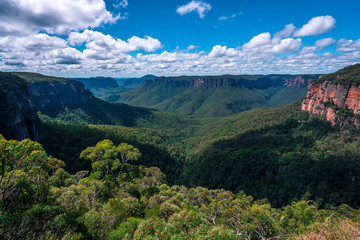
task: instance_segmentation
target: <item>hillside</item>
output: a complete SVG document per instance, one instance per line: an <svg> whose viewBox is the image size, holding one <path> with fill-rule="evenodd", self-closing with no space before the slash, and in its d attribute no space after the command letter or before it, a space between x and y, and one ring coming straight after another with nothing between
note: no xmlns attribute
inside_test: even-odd
<svg viewBox="0 0 360 240"><path fill-rule="evenodd" d="M134 107L120 103L109 103L95 97L90 90L85 88L84 84L78 81L68 79L42 75L37 73L20 72L14 73L3 73L4 77L0 82L1 84L8 82L13 82L15 89L21 91L22 98L28 98L27 102L31 101L31 106L35 111L39 111L43 119L54 119L70 123L87 124L104 124L113 125L132 126L136 125L139 120L143 118L162 118L162 114L158 113L154 115L153 110L139 107ZM11 93L11 91L3 92L4 96ZM16 85L17 82L21 82L21 84Z"/></svg>
<svg viewBox="0 0 360 240"><path fill-rule="evenodd" d="M42 127L39 118L29 102L30 97L27 82L21 78L11 73L0 72L0 133L7 138L21 140L27 138L38 140L42 134Z"/></svg>
<svg viewBox="0 0 360 240"><path fill-rule="evenodd" d="M333 125L340 126L341 131L348 131L354 128L354 127L359 128L360 124L359 120L360 106L360 64L356 64L340 70L334 73L326 75L310 84L306 97L302 103L302 110L307 111L311 114L324 117Z"/></svg>
<svg viewBox="0 0 360 240"><path fill-rule="evenodd" d="M113 95L121 93L130 89L122 86L119 86L116 80L112 78L108 77L93 77L91 78L70 78L73 80L81 82L84 84L85 88L88 88L96 97L104 100L110 96Z"/></svg>
<svg viewBox="0 0 360 240"><path fill-rule="evenodd" d="M318 77L318 75L304 75L300 76L282 75L240 75L236 76L228 75L222 76L200 76L162 77L145 81L141 86L133 90L121 93L111 98L112 101L122 102L132 105L157 109L161 111L171 112L199 117L213 117L228 116L237 113L255 108L264 107L272 107L286 104L296 100L305 95L308 83L312 80Z"/></svg>
<svg viewBox="0 0 360 240"><path fill-rule="evenodd" d="M138 78L134 78L124 79L118 82L120 86L127 87L125 88L132 89L136 88L141 85L144 81L153 79L157 78L156 76L152 75L145 75L145 76Z"/></svg>
<svg viewBox="0 0 360 240"><path fill-rule="evenodd" d="M318 205L306 197L299 201L295 201L279 209L273 207L267 199L255 200L241 191L235 194L223 189L208 189L203 187L191 188L176 185L170 186L166 183L165 176L159 168L134 165L143 154L138 149L126 143L115 144L109 140L104 140L83 149L79 158L93 162L89 171L80 171L71 175L63 169L64 163L47 154L39 143L28 140L19 141L8 141L0 135L0 152L12 161L4 161L0 170L2 184L0 190L1 197L0 202L0 239L6 239L130 239L179 239L190 240L197 239L206 240L226 239L231 240L244 239L269 239L273 238L320 239L325 236L329 239L354 239L360 232L356 224L359 220L359 211L346 205L329 209L319 209Z"/></svg>

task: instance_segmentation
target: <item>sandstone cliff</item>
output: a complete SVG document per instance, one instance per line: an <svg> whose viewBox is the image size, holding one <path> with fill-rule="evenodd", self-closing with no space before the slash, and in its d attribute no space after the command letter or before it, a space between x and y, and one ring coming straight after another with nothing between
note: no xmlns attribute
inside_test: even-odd
<svg viewBox="0 0 360 240"><path fill-rule="evenodd" d="M144 86L157 86L161 85L170 87L201 88L207 89L210 88L215 88L228 86L235 87L243 87L251 89L255 88L260 89L266 89L271 87L284 86L307 86L310 81L318 77L320 75L303 75L299 76L287 75L240 75L236 76L228 75L222 76L206 76L196 77L192 76L188 77L187 76L179 77L161 77L154 79L148 80L143 83Z"/></svg>
<svg viewBox="0 0 360 240"><path fill-rule="evenodd" d="M28 138L34 140L38 140L42 134L42 128L41 123L31 105L29 100L30 96L28 90L27 82L16 76L9 73L0 73L0 133L7 139L11 139L22 140Z"/></svg>
<svg viewBox="0 0 360 240"><path fill-rule="evenodd" d="M55 81L38 81L29 83L29 91L31 98L30 98L32 106L38 110L52 110L57 111L65 108L66 107L77 106L90 103L95 98L91 92L84 87L83 83L76 81L72 80L62 81L63 82Z"/></svg>
<svg viewBox="0 0 360 240"><path fill-rule="evenodd" d="M338 124L343 129L345 129L354 126L359 126L360 103L360 85L356 82L356 75L360 75L360 63L343 69L335 73L327 75L313 82L309 85L306 97L302 103L301 109L314 115L323 116L334 125ZM355 75L351 80L348 75Z"/></svg>

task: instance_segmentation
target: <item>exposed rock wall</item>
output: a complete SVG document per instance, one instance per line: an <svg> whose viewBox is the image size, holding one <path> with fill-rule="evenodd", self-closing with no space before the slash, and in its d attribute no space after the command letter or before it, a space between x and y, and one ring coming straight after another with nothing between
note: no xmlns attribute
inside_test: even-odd
<svg viewBox="0 0 360 240"><path fill-rule="evenodd" d="M74 80L70 80L65 82L58 82L54 81L50 82L46 81L36 82L29 83L29 91L31 98L30 98L32 106L40 110L52 108L63 108L71 106L76 106L89 103L95 98L91 92L84 87L83 83Z"/></svg>
<svg viewBox="0 0 360 240"><path fill-rule="evenodd" d="M11 139L22 140L28 138L32 140L38 140L42 134L42 128L41 123L33 109L30 103L27 83L23 80L13 75L6 73L1 73L0 77L0 133L7 139Z"/></svg>
<svg viewBox="0 0 360 240"><path fill-rule="evenodd" d="M312 80L316 77L302 76L280 75L256 76L245 76L243 77L221 76L188 77L161 77L154 79L145 81L144 84L146 86L152 86L165 85L171 87L182 87L189 88L187 87L202 88L214 88L227 86L263 89L280 86L307 86L311 80Z"/></svg>
<svg viewBox="0 0 360 240"><path fill-rule="evenodd" d="M323 116L333 125L338 124L344 126L344 124L354 124L359 127L358 119L356 115L360 113L360 86L352 85L334 84L330 81L326 81L322 83L310 84L308 90L306 97L302 103L301 109L310 113L314 115ZM342 113L346 113L345 115Z"/></svg>

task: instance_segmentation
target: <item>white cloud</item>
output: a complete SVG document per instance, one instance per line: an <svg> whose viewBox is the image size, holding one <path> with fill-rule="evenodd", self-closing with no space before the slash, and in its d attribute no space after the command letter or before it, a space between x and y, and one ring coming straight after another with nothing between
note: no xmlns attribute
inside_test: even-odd
<svg viewBox="0 0 360 240"><path fill-rule="evenodd" d="M267 32L259 34L241 46L232 46L216 45L206 52L201 50L199 46L191 45L184 49L176 48L173 52L163 51L159 53L153 53L162 48L161 42L157 39L148 36L142 37L134 36L124 40L96 31L88 29L79 32L74 30L68 32L68 37L64 38L44 33L32 33L25 36L13 35L0 36L0 71L30 71L53 75L72 76L92 76L101 75L118 77L123 76L150 74L163 75L227 74L292 73L316 73L331 72L343 67L360 61L360 40L353 40L341 39L336 42L336 55L331 50L319 52L320 48L333 44L335 40L331 38L320 39L312 46L303 45L301 38L290 37L294 32L295 28L293 24L287 24L284 29L274 34ZM142 51L134 56L133 51Z"/></svg>
<svg viewBox="0 0 360 240"><path fill-rule="evenodd" d="M229 16L220 16L219 19L220 21L224 21L226 20L235 18L241 15L243 15L243 13L241 12L237 12Z"/></svg>
<svg viewBox="0 0 360 240"><path fill-rule="evenodd" d="M278 32L273 36L276 38L288 37L293 33L296 28L292 23L288 24L287 24L284 29L279 32Z"/></svg>
<svg viewBox="0 0 360 240"><path fill-rule="evenodd" d="M212 49L208 56L212 58L213 58L229 57L230 58L236 56L238 52L236 49L232 48L228 48L225 46L215 45Z"/></svg>
<svg viewBox="0 0 360 240"><path fill-rule="evenodd" d="M285 38L287 39L282 39L280 43L273 46L272 51L272 52L277 54L286 53L292 52L297 50L301 47L302 43L301 39Z"/></svg>
<svg viewBox="0 0 360 240"><path fill-rule="evenodd" d="M307 24L303 25L301 29L296 30L293 35L295 37L314 36L322 34L327 32L331 30L335 27L335 19L331 16L326 15L328 16L321 16L312 18Z"/></svg>
<svg viewBox="0 0 360 240"><path fill-rule="evenodd" d="M181 6L176 9L176 12L182 15L189 13L193 11L197 11L199 15L200 18L204 18L205 14L203 14L207 11L209 11L212 9L211 5L205 2L199 1L194 1L194 0L189 3L185 5Z"/></svg>
<svg viewBox="0 0 360 240"><path fill-rule="evenodd" d="M143 50L147 52L153 52L160 48L161 48L161 42L157 39L155 39L149 36L145 36L144 38L140 38L136 36L134 36L125 41L118 39L113 38L111 35L106 35L100 32L95 31L91 30L86 30L82 33L76 32L71 32L69 35L68 40L71 45L80 45L85 43L87 48L98 51L110 51L129 52L134 51Z"/></svg>
<svg viewBox="0 0 360 240"><path fill-rule="evenodd" d="M145 36L145 38L140 38L136 36L134 36L129 39L128 40L128 46L129 50L134 51L140 50L144 50L147 52L153 52L162 47L160 41L149 36Z"/></svg>
<svg viewBox="0 0 360 240"><path fill-rule="evenodd" d="M0 3L0 35L8 35L12 34L19 35L23 35L45 31L49 33L63 34L70 30L78 30L97 27L103 24L116 22L121 16L113 16L110 12L106 10L106 6L104 0L60 0L56 1L52 0L2 0Z"/></svg>
<svg viewBox="0 0 360 240"><path fill-rule="evenodd" d="M345 52L360 51L360 39L355 41L351 40L341 39L339 39L336 45L336 51L341 52Z"/></svg>
<svg viewBox="0 0 360 240"><path fill-rule="evenodd" d="M318 40L317 40L314 45L317 47L324 48L322 47L326 47L336 42L336 40L332 38L326 38Z"/></svg>
<svg viewBox="0 0 360 240"><path fill-rule="evenodd" d="M121 8L119 7L126 8L128 5L128 0L119 0L121 1L118 0L117 3L116 3L112 5L116 8Z"/></svg>
<svg viewBox="0 0 360 240"><path fill-rule="evenodd" d="M264 32L266 33L262 33L252 38L249 42L244 44L243 47L244 48L248 48L246 49L257 47L262 45L266 45L271 43L271 36L269 32Z"/></svg>

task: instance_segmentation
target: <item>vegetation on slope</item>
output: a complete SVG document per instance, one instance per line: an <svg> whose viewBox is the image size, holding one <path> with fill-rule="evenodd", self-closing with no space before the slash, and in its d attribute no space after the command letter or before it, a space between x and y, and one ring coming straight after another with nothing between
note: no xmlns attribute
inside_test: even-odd
<svg viewBox="0 0 360 240"><path fill-rule="evenodd" d="M118 98L112 96L111 100L125 103L137 106L152 108L162 111L171 112L199 117L212 117L227 116L251 109L262 107L272 107L287 104L300 98L306 93L306 84L309 79L313 79L318 77L318 75L307 75L301 76L303 81L302 86L286 86L285 82L290 79L295 80L296 76L288 75L225 75L223 76L205 76L201 77L197 76L161 77L153 80L147 81L136 89L118 94Z"/></svg>
<svg viewBox="0 0 360 240"><path fill-rule="evenodd" d="M170 187L164 180L164 174L156 167L147 168L132 165L142 156L137 149L125 143L115 144L108 140L101 141L92 147L88 147L81 153L81 157L88 159L92 162L92 171L81 171L71 175L62 169L63 162L47 155L38 143L27 140L21 142L4 140L0 135L0 177L0 239L156 239L252 239L289 238L310 239L314 236L326 236L330 239L352 239L359 235L359 211L345 205L327 210L320 210L316 203L303 199L278 209L272 207L267 199L254 201L252 197L240 192L236 194L223 190L210 190L202 187L190 188L175 185Z"/></svg>
<svg viewBox="0 0 360 240"><path fill-rule="evenodd" d="M334 84L351 85L359 85L360 83L360 65L359 63L344 68L339 70L334 73L328 74L318 79L313 82L315 84L322 83L326 81L329 81Z"/></svg>
<svg viewBox="0 0 360 240"><path fill-rule="evenodd" d="M212 188L223 188L236 192L243 190L257 199L268 198L277 208L307 196L314 200L322 207L346 203L353 207L359 207L360 203L357 197L360 193L358 178L360 174L360 155L356 150L359 146L359 133L354 133L351 137L339 136L338 131L330 126L326 121L310 117L307 113L300 111L300 101L286 106L264 109L256 109L218 120L214 118L202 119L179 118L172 114L155 113L137 121L136 128L127 128L112 126L86 126L66 125L58 123L46 123L47 136L41 141L48 152L65 161L73 173L82 169L77 158L84 147L106 138L118 143L124 141L136 146L147 157L140 163L147 166L156 166L166 173L169 183L184 184L191 187L202 186Z"/></svg>
<svg viewBox="0 0 360 240"><path fill-rule="evenodd" d="M65 78L49 76L43 75L38 73L28 72L12 72L12 74L24 79L28 82L36 82L47 81L51 82L54 81L61 82L65 82L69 80L70 79Z"/></svg>
<svg viewBox="0 0 360 240"><path fill-rule="evenodd" d="M112 78L108 77L93 77L91 78L72 78L72 80L80 81L84 84L85 88L89 88L92 93L98 98L103 99L101 100L106 100L110 97L109 96L121 93L126 91L130 89L122 86L119 86L116 80Z"/></svg>

